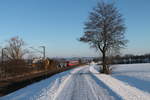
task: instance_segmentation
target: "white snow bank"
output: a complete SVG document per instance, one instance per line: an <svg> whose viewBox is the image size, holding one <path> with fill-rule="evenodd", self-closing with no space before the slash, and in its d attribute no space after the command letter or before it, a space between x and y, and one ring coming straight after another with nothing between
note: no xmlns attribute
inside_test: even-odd
<svg viewBox="0 0 150 100"><path fill-rule="evenodd" d="M118 94L124 98L126 100L149 100L150 96L150 94L149 94L138 89L134 87L129 86L131 85L125 84L125 83L110 76L106 75L102 75L100 76L104 83L106 84L113 90Z"/></svg>
<svg viewBox="0 0 150 100"><path fill-rule="evenodd" d="M100 73L100 69L101 69L100 65L95 64L97 63L92 62L89 67L89 71L96 74Z"/></svg>

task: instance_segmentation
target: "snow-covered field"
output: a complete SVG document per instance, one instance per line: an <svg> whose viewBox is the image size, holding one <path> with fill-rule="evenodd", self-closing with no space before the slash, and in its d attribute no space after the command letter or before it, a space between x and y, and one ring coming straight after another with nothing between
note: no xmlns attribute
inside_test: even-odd
<svg viewBox="0 0 150 100"><path fill-rule="evenodd" d="M113 77L122 81L129 84L130 85L139 89L146 92L150 93L150 63L147 63L143 64L132 64L116 65L112 66L114 67L114 71L112 75Z"/></svg>
<svg viewBox="0 0 150 100"><path fill-rule="evenodd" d="M150 64L133 64L117 65L113 65L113 71L112 75L109 75L99 74L97 70L100 68L95 64L93 62L92 64L81 67L61 73L53 76L45 80L38 82L10 94L6 96L0 98L0 100L150 100Z"/></svg>

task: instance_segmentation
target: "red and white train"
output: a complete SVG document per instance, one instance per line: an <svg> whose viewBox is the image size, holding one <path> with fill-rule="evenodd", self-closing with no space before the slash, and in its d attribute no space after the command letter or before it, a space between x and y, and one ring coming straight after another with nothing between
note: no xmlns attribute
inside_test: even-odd
<svg viewBox="0 0 150 100"><path fill-rule="evenodd" d="M78 60L74 60L72 61L67 61L67 66L74 66L79 64L79 61Z"/></svg>
<svg viewBox="0 0 150 100"><path fill-rule="evenodd" d="M79 64L79 61L77 60L71 60L69 61L63 61L59 62L58 67L63 68L61 67L66 67L75 66Z"/></svg>

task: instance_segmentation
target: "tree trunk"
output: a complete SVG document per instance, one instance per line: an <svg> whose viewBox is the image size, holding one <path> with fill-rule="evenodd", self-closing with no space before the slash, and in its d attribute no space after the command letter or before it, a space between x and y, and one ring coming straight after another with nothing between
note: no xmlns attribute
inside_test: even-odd
<svg viewBox="0 0 150 100"><path fill-rule="evenodd" d="M102 64L103 68L102 73L109 74L109 69L106 62L106 55L104 50L102 53L103 58L102 56Z"/></svg>

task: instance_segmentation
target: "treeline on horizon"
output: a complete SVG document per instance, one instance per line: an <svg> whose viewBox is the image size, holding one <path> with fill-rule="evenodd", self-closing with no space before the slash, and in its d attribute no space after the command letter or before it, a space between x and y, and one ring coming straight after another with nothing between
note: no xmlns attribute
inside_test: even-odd
<svg viewBox="0 0 150 100"><path fill-rule="evenodd" d="M120 56L118 55L113 58L112 63L115 64L126 64L139 63L150 63L150 54L137 55L129 54L128 55Z"/></svg>
<svg viewBox="0 0 150 100"><path fill-rule="evenodd" d="M110 57L111 58L107 58L107 63L110 64L128 64L143 63L150 63L150 53L146 54L140 55L128 54L127 54L123 56L118 55ZM94 58L93 60L97 62L97 61L101 61L103 59L101 58Z"/></svg>

